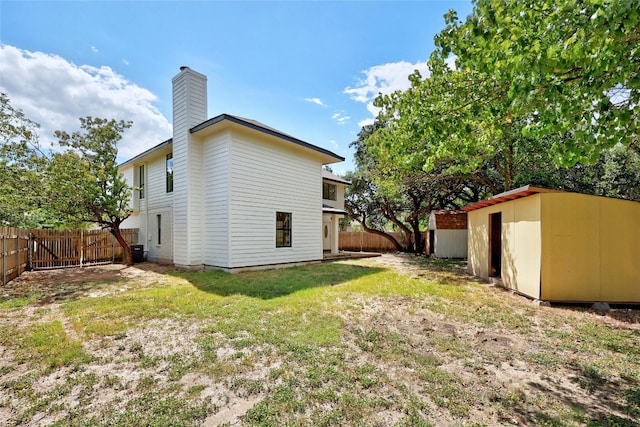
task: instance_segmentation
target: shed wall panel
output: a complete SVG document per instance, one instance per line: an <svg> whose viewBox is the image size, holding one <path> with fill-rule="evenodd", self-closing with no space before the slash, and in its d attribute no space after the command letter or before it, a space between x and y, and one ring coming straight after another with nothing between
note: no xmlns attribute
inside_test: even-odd
<svg viewBox="0 0 640 427"><path fill-rule="evenodd" d="M540 203L539 194L525 198L511 201L475 210L468 213L469 250L468 261L468 268L471 273L480 277L489 278L489 215L502 212L501 248L501 277L503 285L533 298L540 298L541 239L540 222Z"/></svg>
<svg viewBox="0 0 640 427"><path fill-rule="evenodd" d="M511 276L508 281L509 287L533 298L540 298L541 252L541 222L540 199L538 195L527 197L510 202L513 207L513 222L509 228L511 234L504 236L508 243L508 250L503 252L510 267L508 271Z"/></svg>
<svg viewBox="0 0 640 427"><path fill-rule="evenodd" d="M435 230L435 248L434 255L439 258L467 258L467 229L443 229L441 230Z"/></svg>
<svg viewBox="0 0 640 427"><path fill-rule="evenodd" d="M483 209L479 209L468 212L468 271L473 275L487 279L489 276L488 268L489 264L489 229L488 214Z"/></svg>
<svg viewBox="0 0 640 427"><path fill-rule="evenodd" d="M600 228L601 300L612 302L640 302L640 203L611 199L600 198L600 211L601 223Z"/></svg>
<svg viewBox="0 0 640 427"><path fill-rule="evenodd" d="M618 302L640 302L640 203L573 193L559 193L543 195L543 298L554 301L595 301Z"/></svg>

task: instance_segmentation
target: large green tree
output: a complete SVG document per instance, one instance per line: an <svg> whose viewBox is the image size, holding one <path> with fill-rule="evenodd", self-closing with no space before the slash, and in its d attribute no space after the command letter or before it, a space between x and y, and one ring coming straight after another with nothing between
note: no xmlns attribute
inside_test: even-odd
<svg viewBox="0 0 640 427"><path fill-rule="evenodd" d="M354 157L358 169L348 177L353 184L346 189L345 207L351 218L359 222L365 231L382 236L392 242L398 251L420 253L424 251L425 243L422 233L426 227L426 216L431 210L457 206L456 201L465 191L464 179L459 175L442 174L438 172L426 173L419 167L412 170L406 167L393 169L384 157L370 149L375 145L367 143L368 139L383 126L379 121L373 125L367 125L361 131L357 140L350 145L356 149ZM403 233L404 239L398 239L389 233L390 227Z"/></svg>
<svg viewBox="0 0 640 427"><path fill-rule="evenodd" d="M90 223L97 223L101 227L109 230L123 249L127 266L133 264L130 247L122 235L120 228L122 222L131 215L130 199L131 189L117 168L117 144L121 139L123 132L131 126L131 122L89 117L81 118L81 131L70 134L64 131L56 131L56 135L64 151L53 153L48 163L48 194L52 209L69 218Z"/></svg>
<svg viewBox="0 0 640 427"><path fill-rule="evenodd" d="M378 97L375 104L382 109L378 119L385 124L366 138L366 146L378 160L380 169L410 174L420 167L427 173L466 174L469 180L482 186L491 194L529 183L569 189L584 188L583 182L591 182L590 191L612 196L633 197L633 191L627 191L619 185L604 185L603 165L622 182L634 182L634 171L626 173L612 166L612 151L630 160L617 164L634 165L638 155L639 57L638 3L626 1L568 1L558 5L551 1L539 0L507 1L477 0L472 14L463 23L453 11L446 16L447 26L436 38L437 48L429 62L431 74L426 80L417 72L410 76L411 86L409 90ZM451 54L455 54L457 67L452 69L446 65ZM591 168L583 165L595 163L601 166Z"/></svg>
<svg viewBox="0 0 640 427"><path fill-rule="evenodd" d="M473 12L463 21L452 11L445 16L447 26L436 38L437 48L429 62L436 73L447 72L443 62L453 54L459 71L485 77L492 82L493 91L489 99L481 89L482 100L493 99L506 106L492 123L485 121L484 126L494 125L498 128L512 116L526 117L529 121L523 132L534 137L569 134L571 138L557 138L552 148L555 162L566 166L579 162L596 162L603 150L619 144L640 153L638 136L640 123L640 2L626 0L475 0ZM453 96L459 98L468 96L458 87Z"/></svg>
<svg viewBox="0 0 640 427"><path fill-rule="evenodd" d="M493 81L474 73L450 70L423 80L417 72L411 76L411 86L409 90L378 97L375 104L382 108L379 118L387 123L367 136L366 144L370 152L377 158L379 168L401 174L414 174L420 171L427 175L437 175L441 177L462 177L470 188L475 184L485 189L478 192L483 195L495 194L510 189L523 182L525 175L529 181L524 184L554 185L556 169L550 151L556 138L567 138L561 135L535 137L522 135L522 129L528 125L529 119L512 115L497 126L493 124L507 111L505 101L491 97L495 89Z"/></svg>
<svg viewBox="0 0 640 427"><path fill-rule="evenodd" d="M6 94L0 92L0 225L23 227L39 226L41 221L49 222L53 218L42 208L43 202L40 191L42 184L45 161L45 157L41 150L37 135L38 124L27 118L21 110L14 108Z"/></svg>

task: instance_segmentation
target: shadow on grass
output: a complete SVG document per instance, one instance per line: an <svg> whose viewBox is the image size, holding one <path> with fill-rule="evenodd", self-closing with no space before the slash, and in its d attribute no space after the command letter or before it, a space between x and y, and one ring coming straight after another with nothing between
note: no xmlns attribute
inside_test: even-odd
<svg viewBox="0 0 640 427"><path fill-rule="evenodd" d="M180 272L170 266L146 262L134 265L138 269L185 279L200 290L221 296L243 295L266 300L288 295L306 289L335 285L369 275L385 271L385 268L369 267L332 262L305 266L230 274L219 271L197 272ZM106 287L129 279L120 273L126 267L122 265L32 272L11 282L3 288L0 294L0 306L18 308L22 306L34 304L41 305L84 298L92 294L101 294Z"/></svg>
<svg viewBox="0 0 640 427"><path fill-rule="evenodd" d="M200 290L220 296L241 295L265 300L277 298L305 290L319 287L332 286L373 274L384 272L385 268L371 267L338 263L323 263L306 266L228 274L220 271L198 272L183 272L173 271L168 274L187 280Z"/></svg>
<svg viewBox="0 0 640 427"><path fill-rule="evenodd" d="M588 404L585 400L581 400L575 390L551 384L529 383L530 386L562 402L573 409L573 413L568 418L568 414L553 416L537 411L531 411L528 404L512 404L511 408L517 420L526 425L540 425L557 426L566 425L572 421L591 427L592 426L636 427L640 425L640 385L635 381L620 380L612 382L583 369L576 369L575 376L570 379L587 393L594 397L597 405Z"/></svg>
<svg viewBox="0 0 640 427"><path fill-rule="evenodd" d="M121 270L126 267L116 264L105 266L83 267L27 272L5 285L0 296L0 304L7 304L11 307L13 301L17 307L21 305L29 305L33 303L43 305L61 301L83 298L94 292L100 292L102 288L118 282L122 280Z"/></svg>

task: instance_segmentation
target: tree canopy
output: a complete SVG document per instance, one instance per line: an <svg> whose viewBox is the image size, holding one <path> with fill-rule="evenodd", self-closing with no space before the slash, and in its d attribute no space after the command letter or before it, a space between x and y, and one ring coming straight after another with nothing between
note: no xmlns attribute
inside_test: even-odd
<svg viewBox="0 0 640 427"><path fill-rule="evenodd" d="M625 0L569 0L558 2L551 0L476 0L471 14L462 22L453 10L445 16L446 26L435 38L437 49L432 55L430 63L434 72L442 74L444 61L454 54L457 70L482 76L492 81L493 97L506 105L491 124L500 126L514 116L528 118L528 125L523 128L523 133L534 136L570 134L570 138L559 139L552 147L555 162L560 165L595 162L603 150L619 144L640 153L638 137L640 108L640 2ZM459 89L453 96L460 96Z"/></svg>
<svg viewBox="0 0 640 427"><path fill-rule="evenodd" d="M63 131L55 131L60 146L67 149L52 155L48 164L48 183L51 205L55 211L81 221L97 223L103 228L109 229L124 251L127 265L132 265L131 251L120 231L120 224L131 215L130 199L131 189L118 169L117 160L117 145L124 131L131 126L131 122L89 117L80 118L81 131L70 134Z"/></svg>
<svg viewBox="0 0 640 427"><path fill-rule="evenodd" d="M421 233L426 223L426 215L434 209L456 207L456 201L469 190L460 176L424 172L419 167L411 170L406 167L395 169L391 167L386 158L371 151L372 144L367 144L367 140L384 125L379 121L372 125L365 126L359 134L358 139L351 144L355 149L356 172L347 177L353 184L346 189L345 208L352 218L359 222L365 231L383 236L392 242L398 251L421 253L424 249L425 242ZM389 233L389 226L399 231L405 236L399 240Z"/></svg>
<svg viewBox="0 0 640 427"><path fill-rule="evenodd" d="M530 184L639 200L636 188L640 182L640 145L638 140L640 103L640 3L626 0L570 0L557 4L552 0L475 0L473 12L462 21L453 10L445 16L446 26L436 37L436 48L429 60L430 75L425 77L416 71L409 77L411 88L376 98L375 105L381 108L375 126L364 129L355 144L357 169L347 203L360 221L366 217L369 225L393 221L382 207L389 205L409 218L432 208L454 206L523 185ZM420 208L413 214L406 203L417 190L426 195ZM438 195L451 188L441 184L461 182L453 199L438 199ZM453 57L456 67L449 67Z"/></svg>
<svg viewBox="0 0 640 427"><path fill-rule="evenodd" d="M121 223L131 215L130 201L131 189L119 172L117 162L117 145L124 131L131 126L131 122L89 117L80 119L81 130L70 134L64 131L56 131L58 146L55 150L47 151L41 149L37 142L36 124L25 117L21 111L12 107L7 96L2 94L0 108L0 208L0 219L5 225L26 227L49 226L76 226L81 223L97 224L103 228L109 229L123 249L128 266L132 263L130 248L120 232Z"/></svg>
<svg viewBox="0 0 640 427"><path fill-rule="evenodd" d="M37 132L38 124L27 118L21 110L14 108L6 94L0 92L0 225L29 226L44 220L50 220L42 208L43 200L40 188L44 165L42 161L43 155L39 145Z"/></svg>

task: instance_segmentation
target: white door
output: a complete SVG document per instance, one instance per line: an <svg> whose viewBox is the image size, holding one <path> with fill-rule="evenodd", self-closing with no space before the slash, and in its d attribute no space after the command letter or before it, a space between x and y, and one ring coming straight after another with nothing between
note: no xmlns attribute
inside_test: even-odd
<svg viewBox="0 0 640 427"><path fill-rule="evenodd" d="M330 251L331 249L331 240L332 230L331 221L323 221L323 231L322 229L323 237L323 250L326 251Z"/></svg>

